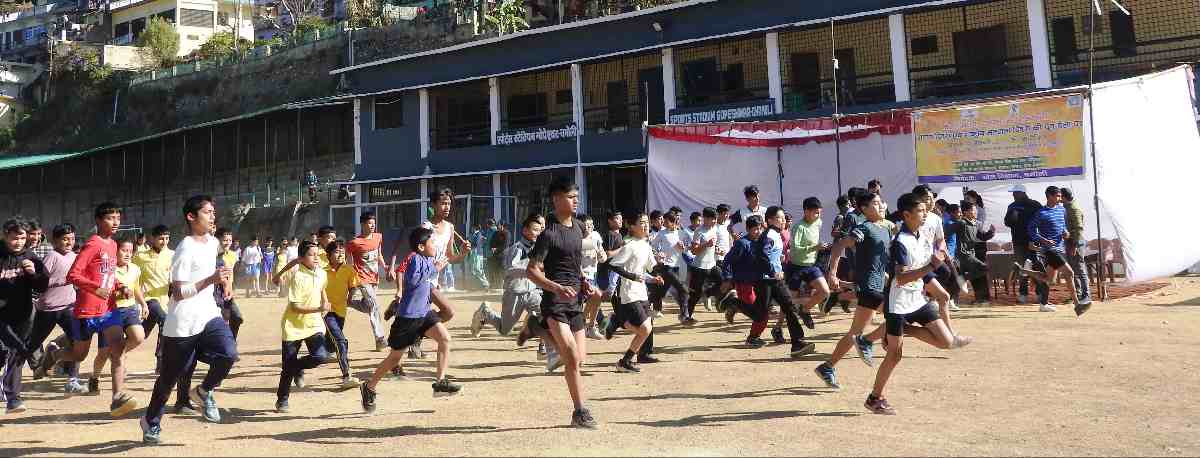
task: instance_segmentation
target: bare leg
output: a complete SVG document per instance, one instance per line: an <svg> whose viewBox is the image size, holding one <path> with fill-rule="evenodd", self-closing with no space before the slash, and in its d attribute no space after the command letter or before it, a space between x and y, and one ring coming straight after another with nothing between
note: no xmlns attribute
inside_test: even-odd
<svg viewBox="0 0 1200 458"><path fill-rule="evenodd" d="M888 349L887 354L877 371L876 378L872 392L872 394L883 399L883 393L887 383L892 373L902 359L902 338L897 336L887 335L888 343Z"/></svg>
<svg viewBox="0 0 1200 458"><path fill-rule="evenodd" d="M389 373L395 367L401 363L405 353L404 349L398 350L392 349L382 362L377 367L367 384L368 388L374 390L381 379Z"/></svg>
<svg viewBox="0 0 1200 458"><path fill-rule="evenodd" d="M644 343L652 330L652 324L650 319L648 319L640 326L635 327L627 323L624 325L625 329L635 334L628 349L630 352L637 353Z"/></svg>
<svg viewBox="0 0 1200 458"><path fill-rule="evenodd" d="M598 295L588 296L584 312L587 327L592 327L596 325L596 316L601 304L601 297Z"/></svg>
<svg viewBox="0 0 1200 458"><path fill-rule="evenodd" d="M938 309L939 317L945 322L947 327L953 332L950 322L950 318L948 304L950 297L949 293L943 287L938 280L934 279L925 285L925 290L934 300L939 305Z"/></svg>
<svg viewBox="0 0 1200 458"><path fill-rule="evenodd" d="M552 320L547 320L550 332L559 351L559 356L565 360L565 376L568 388L574 406L577 410L583 408L583 389L581 375L582 354L585 350L586 337L583 331L572 333L568 324Z"/></svg>
<svg viewBox="0 0 1200 458"><path fill-rule="evenodd" d="M444 324L439 323L425 332L425 336L434 340L438 345L437 350L438 356L436 374L436 380L442 380L445 376L446 370L448 366L448 360L451 343L451 338Z"/></svg>
<svg viewBox="0 0 1200 458"><path fill-rule="evenodd" d="M866 307L859 306L855 310L852 322L849 330L838 342L828 361L829 367L834 367L854 345L853 336L861 334L875 311Z"/></svg>
<svg viewBox="0 0 1200 458"><path fill-rule="evenodd" d="M123 392L126 370L123 361L125 346L125 342L124 329L118 326L108 328L104 330L104 336L111 362L112 390L114 399L118 394Z"/></svg>
<svg viewBox="0 0 1200 458"><path fill-rule="evenodd" d="M93 361L93 366L92 377L99 378L103 371L110 356L110 349L106 347L99 349Z"/></svg>
<svg viewBox="0 0 1200 458"><path fill-rule="evenodd" d="M801 303L802 309L811 313L811 309L818 304L820 304L827 300L831 293L829 286L824 278L819 278L808 283L812 290L809 298Z"/></svg>

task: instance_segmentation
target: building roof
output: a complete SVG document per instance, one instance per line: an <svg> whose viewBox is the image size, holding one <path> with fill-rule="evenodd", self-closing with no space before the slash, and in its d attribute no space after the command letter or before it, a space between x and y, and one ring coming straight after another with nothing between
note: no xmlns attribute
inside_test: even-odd
<svg viewBox="0 0 1200 458"><path fill-rule="evenodd" d="M43 154L28 156L22 156L0 155L0 170L9 170L45 164L78 156L84 153L52 153L48 154Z"/></svg>

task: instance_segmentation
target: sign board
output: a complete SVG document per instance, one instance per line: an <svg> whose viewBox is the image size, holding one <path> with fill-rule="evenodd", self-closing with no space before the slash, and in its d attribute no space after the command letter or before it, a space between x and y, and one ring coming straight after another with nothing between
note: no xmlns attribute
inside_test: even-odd
<svg viewBox="0 0 1200 458"><path fill-rule="evenodd" d="M912 116L918 181L922 183L939 183L1020 180L1084 175L1083 97L1079 93L1061 96L1009 101L993 104L913 112Z"/></svg>
<svg viewBox="0 0 1200 458"><path fill-rule="evenodd" d="M671 110L668 120L669 124L688 124L722 122L748 118L776 115L774 99L768 98L758 100L729 104L677 109Z"/></svg>
<svg viewBox="0 0 1200 458"><path fill-rule="evenodd" d="M501 146L509 146L521 144L562 140L568 138L574 138L580 134L580 129L576 124L572 123L562 125L558 126L500 130L496 134L496 145Z"/></svg>

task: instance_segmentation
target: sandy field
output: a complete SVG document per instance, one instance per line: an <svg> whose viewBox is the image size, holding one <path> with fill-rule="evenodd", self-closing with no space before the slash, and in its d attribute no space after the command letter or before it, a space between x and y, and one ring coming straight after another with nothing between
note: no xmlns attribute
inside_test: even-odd
<svg viewBox="0 0 1200 458"><path fill-rule="evenodd" d="M246 320L239 343L242 358L216 396L225 418L221 425L168 413L163 422L163 445L142 447L136 416L112 420L107 413L111 386L105 376L101 396L64 396L61 378L26 381L26 413L0 416L0 456L97 454L191 456L262 455L280 456L483 455L1200 455L1200 397L1195 354L1200 342L1200 277L1168 279L1162 289L1100 304L1080 319L1064 306L1056 313L1039 313L1035 306L996 305L957 313L958 330L978 340L963 350L940 351L910 339L887 394L898 416L876 416L862 408L875 373L852 354L838 366L842 391L828 390L812 372L848 328L849 316L838 311L819 319L809 338L817 344L817 354L791 360L784 345L752 350L741 345L749 324L743 316L730 327L717 312L698 312L698 326L680 328L669 305L657 333L661 363L643 366L642 374L616 374L613 366L629 341L625 332L612 341L590 341L585 380L588 404L601 425L595 432L569 429L571 406L561 373L547 374L532 345L519 350L512 339L487 329L478 339L469 336L468 317L481 300L498 307L496 294L455 293L459 316L451 325L454 340L450 374L465 387L461 396L432 398L433 342L424 343L430 359L408 363L410 381L382 381L375 415L362 414L357 390L339 391L337 364L327 364L309 372L307 389L292 392L290 414L273 412L279 370L281 301L273 299L239 299ZM365 378L384 355L374 351L366 316L352 310L348 322L353 374ZM145 406L153 383L153 337L129 357L131 391Z"/></svg>

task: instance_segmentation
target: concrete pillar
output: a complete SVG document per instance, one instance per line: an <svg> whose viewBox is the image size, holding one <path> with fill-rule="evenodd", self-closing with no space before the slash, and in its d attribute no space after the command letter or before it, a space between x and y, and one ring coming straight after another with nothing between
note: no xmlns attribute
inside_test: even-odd
<svg viewBox="0 0 1200 458"><path fill-rule="evenodd" d="M663 83L664 91L664 107L669 123L670 112L676 108L675 71L673 53L673 48L663 48L662 53Z"/></svg>
<svg viewBox="0 0 1200 458"><path fill-rule="evenodd" d="M580 130L581 134L585 124L584 111L583 77L582 72L582 68L580 64L572 64L570 68L571 81L573 121Z"/></svg>
<svg viewBox="0 0 1200 458"><path fill-rule="evenodd" d="M420 146L420 158L427 158L430 151L430 105L428 89L419 89L419 125L418 123Z"/></svg>
<svg viewBox="0 0 1200 458"><path fill-rule="evenodd" d="M491 142L492 146L496 144L497 133L501 127L501 108L500 85L498 77L492 77L488 79L489 91L490 124Z"/></svg>
<svg viewBox="0 0 1200 458"><path fill-rule="evenodd" d="M765 39L767 59L767 72L770 97L774 100L775 112L780 113L784 112L783 97L783 91L781 65L781 58L779 48L779 34L775 32L766 33Z"/></svg>
<svg viewBox="0 0 1200 458"><path fill-rule="evenodd" d="M429 195L429 179L420 179L420 194L421 202L419 206L419 221L424 222L428 221Z"/></svg>
<svg viewBox="0 0 1200 458"><path fill-rule="evenodd" d="M907 50L907 40L905 31L904 16L900 14L891 14L888 19L890 48L891 52L892 70L894 82L895 97L897 102L904 102L912 100L911 87Z"/></svg>
<svg viewBox="0 0 1200 458"><path fill-rule="evenodd" d="M1026 0L1031 52L1035 86L1039 88L1049 88L1053 86L1049 44L1044 4L1044 0Z"/></svg>
<svg viewBox="0 0 1200 458"><path fill-rule="evenodd" d="M501 174L496 173L492 175L493 215L494 219L499 222L503 215L502 211L503 199L500 198L503 194L501 183ZM510 230L515 229L510 226Z"/></svg>
<svg viewBox="0 0 1200 458"><path fill-rule="evenodd" d="M355 98L353 105L353 136L355 165L360 165L362 161L361 134L361 98Z"/></svg>

